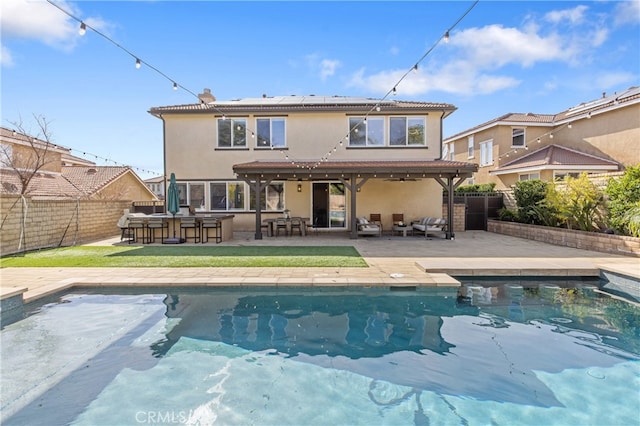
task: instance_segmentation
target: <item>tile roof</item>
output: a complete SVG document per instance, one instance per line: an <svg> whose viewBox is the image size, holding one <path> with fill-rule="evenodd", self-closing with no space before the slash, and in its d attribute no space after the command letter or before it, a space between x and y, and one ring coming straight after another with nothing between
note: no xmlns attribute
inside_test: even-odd
<svg viewBox="0 0 640 426"><path fill-rule="evenodd" d="M623 107L631 103L640 102L640 87L632 87L622 92L607 96L606 95L599 99L579 104L564 111L554 114L516 113L508 113L453 135L445 138L445 143L459 138L464 135L473 133L483 129L499 125L534 124L538 124L544 126L553 127L566 121L575 118L602 110Z"/></svg>
<svg viewBox="0 0 640 426"><path fill-rule="evenodd" d="M73 166L71 167L62 167L62 173L39 172L31 179L27 193L31 196L62 198L74 198L91 196L131 169L127 167L95 167ZM18 195L20 191L20 181L15 172L4 168L0 173L2 180L0 187L0 195Z"/></svg>
<svg viewBox="0 0 640 426"><path fill-rule="evenodd" d="M273 112L316 112L323 111L370 112L378 106L385 112L394 112L412 110L428 110L452 112L457 108L452 104L411 101L383 100L358 97L332 96L311 96L283 96L256 98L249 98L225 101L216 101L205 103L168 106L153 107L148 111L154 115L165 113L183 113L187 112L208 113L214 112L219 114L226 113Z"/></svg>
<svg viewBox="0 0 640 426"><path fill-rule="evenodd" d="M84 195L74 186L59 173L38 172L30 181L28 191L25 193L30 196L58 198L78 198ZM2 183L0 186L0 194L5 195L19 195L21 186L19 179L15 172L11 170L4 169L0 171L0 176Z"/></svg>
<svg viewBox="0 0 640 426"><path fill-rule="evenodd" d="M497 173L518 170L528 168L549 168L553 169L574 168L595 169L618 170L620 165L616 162L593 155L583 153L572 149L557 145L552 144L539 149L531 153L509 162L493 170L492 173Z"/></svg>
<svg viewBox="0 0 640 426"><path fill-rule="evenodd" d="M75 166L71 167L62 167L62 176L85 195L90 195L95 193L110 183L130 170L130 167L114 166L103 166L99 167L89 166Z"/></svg>

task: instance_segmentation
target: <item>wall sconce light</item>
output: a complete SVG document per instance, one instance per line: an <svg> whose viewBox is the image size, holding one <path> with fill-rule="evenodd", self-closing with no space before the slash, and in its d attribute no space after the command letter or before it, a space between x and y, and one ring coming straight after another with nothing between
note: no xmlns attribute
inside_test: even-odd
<svg viewBox="0 0 640 426"><path fill-rule="evenodd" d="M299 183L298 182L297 188L297 192L302 192L302 185Z"/></svg>

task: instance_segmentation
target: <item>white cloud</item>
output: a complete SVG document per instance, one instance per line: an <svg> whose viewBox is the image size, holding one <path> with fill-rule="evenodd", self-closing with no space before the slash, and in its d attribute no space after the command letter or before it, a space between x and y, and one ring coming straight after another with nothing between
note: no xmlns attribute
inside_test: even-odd
<svg viewBox="0 0 640 426"><path fill-rule="evenodd" d="M570 9L552 11L547 13L544 18L548 21L555 24L563 23L568 21L571 24L578 24L584 22L586 13L588 9L588 7L584 5L580 5Z"/></svg>
<svg viewBox="0 0 640 426"><path fill-rule="evenodd" d="M614 13L614 22L619 25L628 24L636 24L640 23L640 1L636 0L632 0L630 1L622 1L617 4Z"/></svg>
<svg viewBox="0 0 640 426"><path fill-rule="evenodd" d="M322 58L320 54L316 53L306 55L304 59L310 71L315 74L317 73L322 81L326 80L326 78L334 75L337 69L342 65L340 61L334 59ZM290 61L290 64L296 63Z"/></svg>
<svg viewBox="0 0 640 426"><path fill-rule="evenodd" d="M4 45L0 46L0 66L7 67L13 66L14 64L13 58L11 53Z"/></svg>
<svg viewBox="0 0 640 426"><path fill-rule="evenodd" d="M31 39L61 50L68 51L73 49L80 39L79 31L79 23L52 5L45 1L15 0L2 0L0 7L0 24L4 41L3 48L3 65L5 55L12 57L6 42L15 39ZM76 16L81 16L78 10L72 3L63 0L55 2L59 7ZM87 18L83 20L91 27L102 30L106 27L106 22L96 18Z"/></svg>
<svg viewBox="0 0 640 426"><path fill-rule="evenodd" d="M512 63L527 67L539 61L560 60L567 56L566 46L563 46L562 40L559 36L552 34L545 37L533 32L524 32L515 28L505 28L500 25L489 25L481 28L471 28L456 34L451 40L451 44L461 49L465 57L480 66L497 68Z"/></svg>
<svg viewBox="0 0 640 426"><path fill-rule="evenodd" d="M338 60L324 59L320 61L320 76L323 81L327 78L334 75L337 68L341 66L341 62Z"/></svg>
<svg viewBox="0 0 640 426"><path fill-rule="evenodd" d="M631 84L636 80L636 76L634 74L627 72L610 72L601 74L595 77L595 82L594 86L604 89L617 88L622 86L626 84Z"/></svg>

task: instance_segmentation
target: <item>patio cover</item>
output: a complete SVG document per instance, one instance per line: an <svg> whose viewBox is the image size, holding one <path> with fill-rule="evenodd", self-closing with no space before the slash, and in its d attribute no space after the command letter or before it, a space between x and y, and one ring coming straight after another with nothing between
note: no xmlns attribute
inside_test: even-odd
<svg viewBox="0 0 640 426"><path fill-rule="evenodd" d="M253 186L257 197L256 204L260 207L264 189L272 180L340 180L351 193L350 202L351 212L350 225L351 231L350 235L352 239L357 239L357 228L356 224L357 214L356 192L370 179L381 179L396 178L400 179L433 178L446 190L450 193L478 170L478 166L471 163L441 160L339 160L318 162L306 161L271 161L263 160L237 164L233 166L234 173L241 179ZM449 201L447 221L449 225L445 238L450 239L454 238L453 227L453 197L448 197ZM262 239L261 224L261 209L257 209L256 214L256 226L255 239Z"/></svg>

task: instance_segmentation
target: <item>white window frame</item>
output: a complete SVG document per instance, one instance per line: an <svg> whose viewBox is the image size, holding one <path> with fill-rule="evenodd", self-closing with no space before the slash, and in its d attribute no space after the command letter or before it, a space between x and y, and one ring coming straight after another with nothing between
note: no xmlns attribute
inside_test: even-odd
<svg viewBox="0 0 640 426"><path fill-rule="evenodd" d="M470 135L469 137L468 135L468 157L469 159L474 158L475 147L474 144L474 135Z"/></svg>
<svg viewBox="0 0 640 426"><path fill-rule="evenodd" d="M355 117L348 117L349 133L349 147L382 147L386 145L385 134L386 136L386 123L384 117L360 117ZM382 139L380 143L370 143L370 132L374 122L376 123L376 127L381 125L381 137ZM364 131L364 144L357 144L351 142L355 139L353 134L359 134ZM376 130L380 130L378 127Z"/></svg>
<svg viewBox="0 0 640 426"><path fill-rule="evenodd" d="M578 178L582 172L583 171L570 171L554 170L553 175L553 180L556 181L563 181L565 180L567 176L574 178Z"/></svg>
<svg viewBox="0 0 640 426"><path fill-rule="evenodd" d="M526 173L520 174L518 175L518 179L519 181L534 180L539 180L540 178L540 173L538 172L534 173Z"/></svg>
<svg viewBox="0 0 640 426"><path fill-rule="evenodd" d="M512 133L511 148L522 148L526 147L526 128L522 127L512 127Z"/></svg>
<svg viewBox="0 0 640 426"><path fill-rule="evenodd" d="M238 117L239 118L218 118L217 123L217 148L222 149L247 149L247 119ZM230 146L224 146L220 145L221 126L219 125L222 123L230 123L231 134L230 137ZM244 127L244 138L236 141L236 130L238 125Z"/></svg>
<svg viewBox="0 0 640 426"><path fill-rule="evenodd" d="M480 167L490 166L494 164L493 155L493 139L490 139L479 143L480 151Z"/></svg>
<svg viewBox="0 0 640 426"><path fill-rule="evenodd" d="M287 146L286 137L286 117L256 117L256 147L261 148L283 148ZM274 121L282 122L283 129L282 130L282 141L276 140L274 144ZM267 138L264 138L260 132L260 128L259 121L269 121L269 134Z"/></svg>
<svg viewBox="0 0 640 426"><path fill-rule="evenodd" d="M449 159L450 161L454 161L455 159L455 143L450 143L449 155Z"/></svg>
<svg viewBox="0 0 640 426"><path fill-rule="evenodd" d="M426 138L427 132L427 122L426 117L422 116L389 116L388 135L388 145L391 147L407 147L426 146L427 144ZM392 143L392 123L395 119L405 119L404 142L403 144ZM412 126L411 121L420 120L422 121L423 133L422 141L417 143L411 143L409 134L411 126Z"/></svg>

